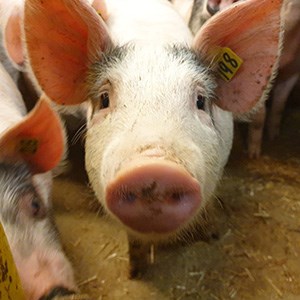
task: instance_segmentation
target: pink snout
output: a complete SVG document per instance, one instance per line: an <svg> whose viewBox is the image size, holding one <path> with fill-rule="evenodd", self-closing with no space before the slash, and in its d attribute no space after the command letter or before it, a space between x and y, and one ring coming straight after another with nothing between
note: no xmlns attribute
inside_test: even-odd
<svg viewBox="0 0 300 300"><path fill-rule="evenodd" d="M123 168L117 175L115 179L108 185L106 193L107 206L110 210L120 221L133 230L142 233L156 233L160 234L172 233L187 222L194 215L201 202L201 195L199 183L184 168L177 164L171 162L161 161L151 161L143 164L131 164L131 166Z"/></svg>

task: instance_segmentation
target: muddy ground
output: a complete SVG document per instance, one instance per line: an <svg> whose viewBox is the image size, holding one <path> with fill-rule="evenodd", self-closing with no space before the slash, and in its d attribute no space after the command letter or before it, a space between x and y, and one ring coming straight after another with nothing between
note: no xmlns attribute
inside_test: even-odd
<svg viewBox="0 0 300 300"><path fill-rule="evenodd" d="M145 299L203 299L207 300L228 299L282 299L287 300L300 299L300 104L298 100L300 95L299 84L285 113L280 137L273 142L264 142L263 155L259 160L249 160L244 150L244 130L239 126L236 132L233 151L217 194L208 231L210 235L209 242L197 240L185 245L176 245L156 250L154 254L154 261L142 278L135 280L128 280L128 249L125 231L102 213L88 186L86 177L77 162L67 177L60 177L55 180L54 193L54 202L57 223L67 255L73 263L78 284L82 292L89 293L92 299L120 299L124 300Z"/></svg>

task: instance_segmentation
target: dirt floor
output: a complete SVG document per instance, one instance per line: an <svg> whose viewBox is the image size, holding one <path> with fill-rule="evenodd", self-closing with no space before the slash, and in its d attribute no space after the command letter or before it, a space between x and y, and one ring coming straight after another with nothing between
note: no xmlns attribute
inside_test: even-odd
<svg viewBox="0 0 300 300"><path fill-rule="evenodd" d="M236 132L234 148L214 205L210 238L208 242L200 241L191 242L187 245L179 245L167 247L155 251L154 262L140 280L128 280L128 249L125 231L103 214L88 186L86 178L78 165L71 172L73 179L66 177L60 177L55 180L54 193L54 203L58 226L67 255L73 263L79 287L83 293L88 293L93 300L116 299L128 300L141 299L203 299L207 300L236 299L282 299L287 300L300 299L300 105L299 101L300 85L291 97L295 100L286 110L280 137L273 142L264 142L263 155L259 160L249 160L244 150L243 130L239 128Z"/></svg>

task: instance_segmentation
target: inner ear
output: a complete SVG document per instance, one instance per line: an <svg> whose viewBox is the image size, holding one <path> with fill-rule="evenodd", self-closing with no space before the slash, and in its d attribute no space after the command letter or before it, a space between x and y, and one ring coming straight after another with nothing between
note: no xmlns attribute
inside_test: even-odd
<svg viewBox="0 0 300 300"><path fill-rule="evenodd" d="M87 100L88 96L88 92L87 75L89 67L96 59L101 59L102 53L111 47L111 41L105 23L99 16L94 8L85 0L47 0L43 1L27 0L25 3L24 23L27 52L30 66L37 81L41 88L50 99L59 104L66 105L71 105L78 104Z"/></svg>
<svg viewBox="0 0 300 300"><path fill-rule="evenodd" d="M8 56L18 69L23 65L24 61L21 33L21 18L19 10L16 10L18 11L12 13L7 22L4 33L4 41Z"/></svg>
<svg viewBox="0 0 300 300"><path fill-rule="evenodd" d="M282 18L281 16L282 0L252 0L250 1L241 1L233 5L219 13L206 22L196 35L194 42L194 48L206 62L217 74L217 81L218 85L217 92L218 100L216 104L223 109L238 114L249 112L257 103L265 100L271 85L272 80L276 74L277 69L280 56L282 40Z"/></svg>

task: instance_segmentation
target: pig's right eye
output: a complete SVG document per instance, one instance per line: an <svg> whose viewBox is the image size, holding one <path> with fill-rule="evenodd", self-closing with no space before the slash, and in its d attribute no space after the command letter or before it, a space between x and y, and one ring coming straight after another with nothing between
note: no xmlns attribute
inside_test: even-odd
<svg viewBox="0 0 300 300"><path fill-rule="evenodd" d="M103 92L100 96L100 109L104 109L109 107L110 101L108 92Z"/></svg>
<svg viewBox="0 0 300 300"><path fill-rule="evenodd" d="M32 192L25 192L21 197L20 206L19 208L21 212L25 213L30 219L34 218L35 219L41 219L45 217L46 213L46 208L42 201Z"/></svg>
<svg viewBox="0 0 300 300"><path fill-rule="evenodd" d="M205 104L205 100L204 96L200 95L197 96L197 100L196 104L198 109L200 110L204 110Z"/></svg>

